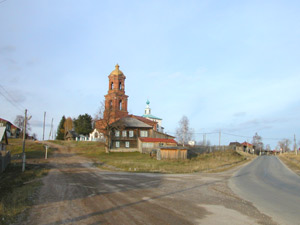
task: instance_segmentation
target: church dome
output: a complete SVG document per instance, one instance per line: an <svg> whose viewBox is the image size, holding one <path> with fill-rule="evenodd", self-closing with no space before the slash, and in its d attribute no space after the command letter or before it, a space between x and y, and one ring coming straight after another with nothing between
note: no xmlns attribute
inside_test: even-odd
<svg viewBox="0 0 300 225"><path fill-rule="evenodd" d="M114 70L109 74L112 75L123 75L124 76L123 72L120 70L119 69L119 65L117 64L116 63L115 70Z"/></svg>

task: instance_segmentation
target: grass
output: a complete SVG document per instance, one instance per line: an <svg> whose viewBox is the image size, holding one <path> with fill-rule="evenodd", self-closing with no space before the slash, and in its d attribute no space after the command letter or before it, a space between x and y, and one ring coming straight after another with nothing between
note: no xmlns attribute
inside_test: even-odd
<svg viewBox="0 0 300 225"><path fill-rule="evenodd" d="M171 173L190 173L203 171L210 172L222 171L236 165L247 161L248 158L232 150L216 152L198 155L197 157L185 160L156 160L155 158L151 158L148 154L142 154L138 152L124 153L105 153L104 144L96 142L54 141L54 143L60 144L65 146L78 154L92 159L98 167L107 169L138 172L148 172Z"/></svg>
<svg viewBox="0 0 300 225"><path fill-rule="evenodd" d="M299 175L300 175L300 153L299 151L297 156L295 153L296 152L290 152L286 153L279 155L279 158L292 170Z"/></svg>
<svg viewBox="0 0 300 225"><path fill-rule="evenodd" d="M0 174L0 224L11 224L16 221L18 215L31 207L34 194L37 189L41 184L40 178L48 173L47 162L44 158L45 151L43 144L32 141L26 141L25 149L26 155L26 167L25 172L22 172L21 154L22 152L22 139L9 139L7 149L11 151L12 158L11 163L4 172Z"/></svg>

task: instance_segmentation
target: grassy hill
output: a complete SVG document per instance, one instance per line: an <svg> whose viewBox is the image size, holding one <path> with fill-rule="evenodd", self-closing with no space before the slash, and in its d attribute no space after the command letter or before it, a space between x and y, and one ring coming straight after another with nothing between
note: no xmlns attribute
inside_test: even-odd
<svg viewBox="0 0 300 225"><path fill-rule="evenodd" d="M54 143L62 145L68 148L68 150L91 159L94 161L95 165L101 168L112 170L116 170L136 172L149 172L172 173L182 173L205 172L214 172L224 170L246 161L247 157L240 154L232 150L214 152L212 153L205 153L191 159L183 160L156 160L155 158L151 158L148 154L142 154L138 152L122 153L105 153L104 143L94 142L59 141L53 141Z"/></svg>

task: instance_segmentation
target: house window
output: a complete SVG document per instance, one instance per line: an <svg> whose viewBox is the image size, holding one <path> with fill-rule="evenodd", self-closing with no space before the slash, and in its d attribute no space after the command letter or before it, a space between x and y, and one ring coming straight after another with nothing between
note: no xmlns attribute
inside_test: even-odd
<svg viewBox="0 0 300 225"><path fill-rule="evenodd" d="M118 137L120 136L120 131L116 130L115 132L115 136Z"/></svg>
<svg viewBox="0 0 300 225"><path fill-rule="evenodd" d="M128 141L125 142L125 147L128 148L130 147L130 142Z"/></svg>
<svg viewBox="0 0 300 225"><path fill-rule="evenodd" d="M122 137L126 137L127 135L127 131L125 130L123 131L122 132Z"/></svg>
<svg viewBox="0 0 300 225"><path fill-rule="evenodd" d="M132 131L133 130L129 131L129 137L133 137L134 136L134 132Z"/></svg>
<svg viewBox="0 0 300 225"><path fill-rule="evenodd" d="M110 109L112 109L112 99L111 101L110 99L109 104Z"/></svg>
<svg viewBox="0 0 300 225"><path fill-rule="evenodd" d="M123 83L119 82L119 90L122 90L122 84Z"/></svg>
<svg viewBox="0 0 300 225"><path fill-rule="evenodd" d="M114 86L113 82L111 82L111 86L110 89L113 90Z"/></svg>
<svg viewBox="0 0 300 225"><path fill-rule="evenodd" d="M120 100L119 103L119 110L123 109L122 108L122 100Z"/></svg>
<svg viewBox="0 0 300 225"><path fill-rule="evenodd" d="M121 142L117 141L115 143L116 148L119 148L120 147L120 143Z"/></svg>
<svg viewBox="0 0 300 225"><path fill-rule="evenodd" d="M140 137L148 137L148 131L142 130L140 132Z"/></svg>

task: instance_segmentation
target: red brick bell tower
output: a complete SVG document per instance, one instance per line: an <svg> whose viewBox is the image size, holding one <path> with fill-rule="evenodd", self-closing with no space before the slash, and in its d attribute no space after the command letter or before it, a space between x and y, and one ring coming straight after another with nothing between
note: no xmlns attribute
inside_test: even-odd
<svg viewBox="0 0 300 225"><path fill-rule="evenodd" d="M104 118L108 118L109 116L111 122L113 122L119 119L128 115L127 106L128 97L125 93L125 81L126 77L125 76L121 70L119 70L119 66L118 63L115 67L115 70L112 71L108 77L109 79L109 87L107 95L105 95L105 105Z"/></svg>

